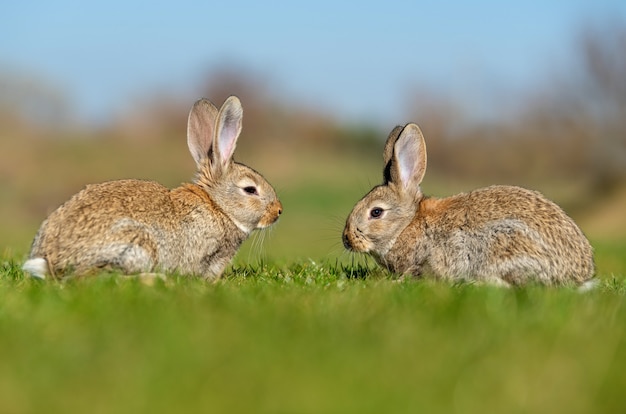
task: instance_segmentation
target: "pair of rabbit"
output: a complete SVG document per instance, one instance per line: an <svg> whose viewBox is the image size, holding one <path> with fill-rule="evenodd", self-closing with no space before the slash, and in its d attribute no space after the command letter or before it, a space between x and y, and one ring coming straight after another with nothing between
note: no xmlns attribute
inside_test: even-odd
<svg viewBox="0 0 626 414"><path fill-rule="evenodd" d="M231 95L219 110L206 99L197 100L190 112L187 132L189 149L199 171L193 182L171 190L155 182L135 180L121 180L88 186L52 213L42 224L33 242L29 258L22 268L36 277L59 276L71 271L82 275L100 269L111 269L130 274L162 271L198 275L210 280L218 279L243 242L253 230L270 226L282 214L282 206L273 188L260 174L232 158L242 126L242 107L238 99ZM448 280L467 280L506 285L519 285L532 280L545 284L582 283L592 278L594 269L591 246L576 224L556 205L538 193L517 187L495 186L443 199L426 198L419 188L426 169L426 152L424 139L417 125L409 124L392 130L384 148L384 183L370 191L354 208L347 220L342 240L349 251L369 253L383 266L396 273L418 276L429 274Z"/></svg>

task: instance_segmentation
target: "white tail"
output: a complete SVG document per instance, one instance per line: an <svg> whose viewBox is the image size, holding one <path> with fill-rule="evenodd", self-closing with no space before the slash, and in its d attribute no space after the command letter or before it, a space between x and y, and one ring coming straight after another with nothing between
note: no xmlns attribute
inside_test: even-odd
<svg viewBox="0 0 626 414"><path fill-rule="evenodd" d="M596 289L599 285L599 281L596 279L592 279L585 282L581 285L578 287L578 291L581 292L587 292Z"/></svg>
<svg viewBox="0 0 626 414"><path fill-rule="evenodd" d="M30 276L41 279L45 279L48 272L48 265L46 259L42 258L34 258L26 261L22 267L22 270L30 274Z"/></svg>

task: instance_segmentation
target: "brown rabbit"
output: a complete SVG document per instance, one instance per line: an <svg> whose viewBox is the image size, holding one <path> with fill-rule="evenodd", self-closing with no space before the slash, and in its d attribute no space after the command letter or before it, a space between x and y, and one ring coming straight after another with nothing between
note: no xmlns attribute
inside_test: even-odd
<svg viewBox="0 0 626 414"><path fill-rule="evenodd" d="M155 182L130 179L89 185L52 213L43 223L34 239L29 257L22 268L36 277L59 276L69 272L83 274L103 269L111 269L128 274L144 272L176 272L201 276L212 280L220 277L242 243L254 229L265 228L277 220L282 211L282 206L273 188L259 173L244 165L233 161L232 156L241 130L243 111L238 97L230 96L219 110L205 98L196 102L190 112L187 133L188 147L196 163L198 171L195 181L171 190Z"/></svg>
<svg viewBox="0 0 626 414"><path fill-rule="evenodd" d="M417 124L410 123L403 127L396 127L391 133L386 143L384 153L384 184L375 187L357 203L347 220L343 235L343 243L348 250L371 254L379 264L396 273L420 276L427 274L450 281L464 280L510 286L533 282L549 285L570 283L580 284L590 280L594 274L593 252L589 242L571 218L559 207L537 192L513 186L493 186L441 199L423 196L420 187L427 165L426 149L423 136Z"/></svg>

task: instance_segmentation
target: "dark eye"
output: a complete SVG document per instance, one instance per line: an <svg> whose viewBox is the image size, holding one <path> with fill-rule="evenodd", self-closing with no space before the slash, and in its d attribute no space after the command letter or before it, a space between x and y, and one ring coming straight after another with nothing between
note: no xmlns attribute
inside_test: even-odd
<svg viewBox="0 0 626 414"><path fill-rule="evenodd" d="M381 217L384 211L382 208L376 207L370 210L370 218L377 219Z"/></svg>
<svg viewBox="0 0 626 414"><path fill-rule="evenodd" d="M247 186L242 189L248 194L253 195L258 195L257 188L253 186Z"/></svg>

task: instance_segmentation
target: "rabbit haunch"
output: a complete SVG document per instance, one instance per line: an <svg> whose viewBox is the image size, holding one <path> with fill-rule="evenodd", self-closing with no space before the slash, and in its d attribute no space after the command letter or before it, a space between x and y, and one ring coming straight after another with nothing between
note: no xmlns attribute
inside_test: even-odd
<svg viewBox="0 0 626 414"><path fill-rule="evenodd" d="M417 125L409 124L393 130L385 146L384 157L384 183L370 191L354 208L347 220L343 235L344 244L349 250L371 254L378 263L396 273L419 276L427 274L446 280L467 280L506 285L518 285L533 281L545 284L582 283L592 278L594 271L592 248L582 232L561 208L537 192L513 186L493 186L441 199L425 197L419 187L426 169L426 152L424 140Z"/></svg>
<svg viewBox="0 0 626 414"><path fill-rule="evenodd" d="M106 268L128 273L162 271L198 275L211 279L219 278L241 244L254 229L267 227L276 221L282 212L282 206L270 184L258 173L245 165L234 162L232 157L241 128L242 110L238 99L230 96L219 111L207 100L198 100L190 112L188 128L188 146L198 168L197 179L191 184L186 184L171 190L155 182L138 180L122 180L90 185L67 201L45 220L34 239L29 259L22 268L35 276L62 275L68 272L83 274Z"/></svg>

